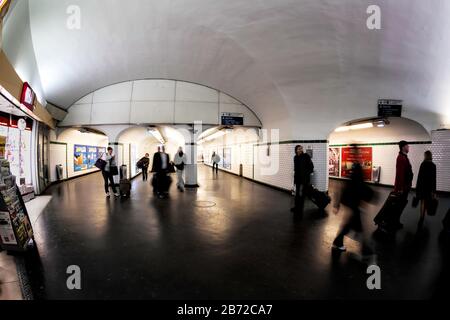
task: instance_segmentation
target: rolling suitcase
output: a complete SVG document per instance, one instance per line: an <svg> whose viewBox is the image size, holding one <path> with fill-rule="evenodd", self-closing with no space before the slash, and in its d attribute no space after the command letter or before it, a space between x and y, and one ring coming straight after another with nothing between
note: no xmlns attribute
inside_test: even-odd
<svg viewBox="0 0 450 320"><path fill-rule="evenodd" d="M121 179L119 185L120 192L121 196L126 197L130 197L131 191L131 183L129 179Z"/></svg>
<svg viewBox="0 0 450 320"><path fill-rule="evenodd" d="M126 179L128 178L127 173L127 167L126 165L122 165L121 167L120 165L120 170L119 172L121 181L122 179Z"/></svg>
<svg viewBox="0 0 450 320"><path fill-rule="evenodd" d="M331 201L330 197L329 196L326 192L322 192L312 186L310 186L309 191L308 189L307 194L310 199L314 204L318 206L318 208L322 210L326 208Z"/></svg>
<svg viewBox="0 0 450 320"><path fill-rule="evenodd" d="M374 219L375 224L379 226L383 224L389 227L393 228L400 225L400 217L408 202L405 198L402 197L398 194L394 192L391 192L388 197L383 206L377 215Z"/></svg>

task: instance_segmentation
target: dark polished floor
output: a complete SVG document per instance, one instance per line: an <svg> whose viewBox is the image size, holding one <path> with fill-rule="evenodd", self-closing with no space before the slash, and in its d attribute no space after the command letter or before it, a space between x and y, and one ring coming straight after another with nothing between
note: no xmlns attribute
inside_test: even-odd
<svg viewBox="0 0 450 320"><path fill-rule="evenodd" d="M180 193L172 186L170 199L154 199L149 183L143 183L140 178L134 179L131 199L106 199L102 189L102 177L98 174L90 175L52 187L48 193L54 197L34 225L40 258L27 264L35 297L51 299L316 299L368 298L379 299L429 298L443 296L449 283L448 239L440 240L442 218L450 203L450 198L442 199L438 215L427 219L424 229L417 233L418 211L409 207L402 216L406 227L393 238L373 238L373 217L389 190L380 187L381 203L367 208L364 223L373 242L382 274L382 291L369 291L366 286L366 265L358 260L359 243L349 238L345 240L350 252L334 257L329 248L344 215L334 215L329 208L325 215L317 211L312 203L307 203L303 218L293 216L289 209L293 200L291 195L221 172L215 177L208 167L199 166L199 188ZM70 265L79 265L82 272L82 290L69 291L66 286L66 268ZM335 190L338 182L331 180L330 191Z"/></svg>

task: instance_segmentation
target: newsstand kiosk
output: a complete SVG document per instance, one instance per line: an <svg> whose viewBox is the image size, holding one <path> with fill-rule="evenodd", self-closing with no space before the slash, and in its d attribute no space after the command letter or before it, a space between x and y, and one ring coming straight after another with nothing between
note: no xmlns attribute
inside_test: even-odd
<svg viewBox="0 0 450 320"><path fill-rule="evenodd" d="M20 192L16 184L16 178L11 173L9 169L9 163L2 159L0 162L0 245L2 249L7 251L22 252L26 251L34 246L33 232L29 216Z"/></svg>

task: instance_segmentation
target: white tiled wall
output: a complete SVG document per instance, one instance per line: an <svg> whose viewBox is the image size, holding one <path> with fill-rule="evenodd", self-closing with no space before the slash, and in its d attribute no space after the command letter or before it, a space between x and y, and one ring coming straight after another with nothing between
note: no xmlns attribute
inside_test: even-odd
<svg viewBox="0 0 450 320"><path fill-rule="evenodd" d="M231 170L225 170L239 175L239 165L243 164L243 176L261 182L277 187L288 190L292 189L293 181L293 166L294 148L298 143L290 143L274 144L270 146L270 154L267 153L268 145L259 145L255 143L227 144L227 139L219 139L202 145L202 151L204 155L206 164L210 164L212 151L218 152L221 156L224 148L232 148L232 166ZM304 149L313 149L313 159L315 170L312 181L315 187L322 191L328 190L328 182L327 169L328 157L327 153L328 147L327 143L313 143L303 142ZM249 137L249 141L254 141L254 137Z"/></svg>
<svg viewBox="0 0 450 320"><path fill-rule="evenodd" d="M441 130L437 131L432 131L432 138L433 146L432 144L433 160L437 167L437 186L438 190L443 191L450 192L450 130Z"/></svg>
<svg viewBox="0 0 450 320"><path fill-rule="evenodd" d="M293 182L293 165L294 149L297 144L303 145L305 149L313 149L313 161L315 169L311 182L316 188L322 191L326 191L328 188L328 177L327 173L328 157L328 143L314 143L302 142L300 143L292 143L288 144L272 145L270 154L271 162L267 154L268 145L255 146L255 180L259 181L278 187L289 190L292 188ZM278 162L278 171L274 174L268 174L264 172L270 165Z"/></svg>

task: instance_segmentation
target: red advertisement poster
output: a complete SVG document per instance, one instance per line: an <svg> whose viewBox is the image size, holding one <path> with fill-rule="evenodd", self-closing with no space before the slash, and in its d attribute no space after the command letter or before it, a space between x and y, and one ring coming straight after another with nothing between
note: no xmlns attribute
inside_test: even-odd
<svg viewBox="0 0 450 320"><path fill-rule="evenodd" d="M350 176L351 170L353 163L358 162L360 163L363 169L364 175L364 180L368 181L372 180L372 147L343 147L342 150L342 156L341 177L349 178Z"/></svg>

